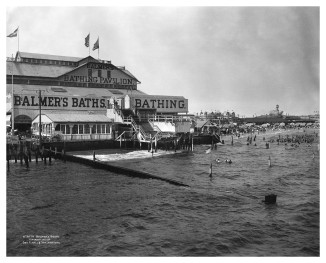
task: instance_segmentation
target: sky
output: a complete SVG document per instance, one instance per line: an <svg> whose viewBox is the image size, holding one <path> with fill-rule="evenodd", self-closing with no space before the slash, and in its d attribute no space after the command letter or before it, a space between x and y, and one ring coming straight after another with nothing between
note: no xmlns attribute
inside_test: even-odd
<svg viewBox="0 0 326 263"><path fill-rule="evenodd" d="M87 57L89 50L84 45L84 39L90 32L90 44L94 44L98 37L100 42L99 59L110 60L115 66L125 66L140 82L138 89L150 95L172 95L183 96L188 99L189 113L220 111L234 111L236 115L249 117L267 114L278 105L284 113L292 115L314 114L320 108L320 43L319 7L280 7L198 6L161 6L157 7L139 6L90 6L26 7L20 6L14 7L6 6L6 35L11 34L19 25L19 50L25 52L80 57ZM6 38L6 57L17 53L18 43L16 38ZM97 50L91 52L91 56L98 58Z"/></svg>

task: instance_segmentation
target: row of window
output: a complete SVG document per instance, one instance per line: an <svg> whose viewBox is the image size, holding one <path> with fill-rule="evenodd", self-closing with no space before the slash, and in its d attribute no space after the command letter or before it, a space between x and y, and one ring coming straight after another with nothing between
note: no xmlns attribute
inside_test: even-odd
<svg viewBox="0 0 326 263"><path fill-rule="evenodd" d="M105 134L110 132L110 128L108 124L94 124L91 129L89 124L75 124L71 129L69 125L65 124L60 124L60 130L62 133L63 134L90 134L90 133L90 129L92 131L91 133L94 134Z"/></svg>
<svg viewBox="0 0 326 263"><path fill-rule="evenodd" d="M74 62L68 61L61 61L53 60L37 59L27 58L23 58L22 61L28 63L44 64L55 65L73 66L78 66L78 64Z"/></svg>
<svg viewBox="0 0 326 263"><path fill-rule="evenodd" d="M92 75L92 71L93 73L92 69L88 69L88 77L91 77ZM109 70L107 70L107 77L106 75L107 78L111 78L111 71ZM102 77L102 70L100 70L102 69L98 70L98 77Z"/></svg>

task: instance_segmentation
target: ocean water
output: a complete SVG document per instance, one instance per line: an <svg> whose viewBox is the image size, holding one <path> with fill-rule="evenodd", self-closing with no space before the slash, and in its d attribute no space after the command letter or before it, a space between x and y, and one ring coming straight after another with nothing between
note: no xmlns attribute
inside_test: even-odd
<svg viewBox="0 0 326 263"><path fill-rule="evenodd" d="M7 256L279 256L308 257L320 255L320 180L319 135L312 144L302 143L297 147L275 142L270 144L270 149L266 149L265 144L267 140L294 134L310 134L314 136L317 131L308 129L264 134L256 134L256 140L247 146L247 135L235 139L231 146L231 137L223 137L226 145L221 145L207 154L208 145L195 145L193 152L168 152L162 151L152 154L145 151L132 151L118 150L114 153L99 151L96 157L100 161L140 170L186 183L191 187L180 187L158 180L133 178L73 163L63 162L58 160L45 164L32 162L29 169L23 165L11 163L7 178ZM277 204L266 204L262 201L267 194L277 194ZM80 152L74 154L92 158L92 152ZM209 178L209 170L211 162L213 175ZM224 163L225 159L232 159L232 164Z"/></svg>

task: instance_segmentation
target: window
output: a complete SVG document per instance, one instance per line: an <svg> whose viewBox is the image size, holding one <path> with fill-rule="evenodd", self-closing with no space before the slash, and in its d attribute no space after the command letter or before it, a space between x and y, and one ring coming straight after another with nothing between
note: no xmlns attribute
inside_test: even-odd
<svg viewBox="0 0 326 263"><path fill-rule="evenodd" d="M66 125L60 125L60 132L61 130L62 134L66 134L66 130L65 129Z"/></svg>
<svg viewBox="0 0 326 263"><path fill-rule="evenodd" d="M66 134L71 134L70 130L70 126L68 125L66 125Z"/></svg>
<svg viewBox="0 0 326 263"><path fill-rule="evenodd" d="M97 132L98 134L102 133L101 130L101 125L99 124L95 125L97 126Z"/></svg>
<svg viewBox="0 0 326 263"><path fill-rule="evenodd" d="M98 70L98 77L102 77L102 70Z"/></svg>
<svg viewBox="0 0 326 263"><path fill-rule="evenodd" d="M93 125L92 128L92 134L96 134L96 125Z"/></svg>
<svg viewBox="0 0 326 263"><path fill-rule="evenodd" d="M107 72L107 78L111 78L111 71L109 69Z"/></svg>
<svg viewBox="0 0 326 263"><path fill-rule="evenodd" d="M78 125L74 125L72 129L72 134L78 134Z"/></svg>
<svg viewBox="0 0 326 263"><path fill-rule="evenodd" d="M79 126L79 134L84 134L84 126L85 125L81 124Z"/></svg>
<svg viewBox="0 0 326 263"><path fill-rule="evenodd" d="M88 69L88 76L91 77L92 75L92 69Z"/></svg>
<svg viewBox="0 0 326 263"><path fill-rule="evenodd" d="M90 128L88 124L85 124L84 129L84 134L89 134L90 132Z"/></svg>

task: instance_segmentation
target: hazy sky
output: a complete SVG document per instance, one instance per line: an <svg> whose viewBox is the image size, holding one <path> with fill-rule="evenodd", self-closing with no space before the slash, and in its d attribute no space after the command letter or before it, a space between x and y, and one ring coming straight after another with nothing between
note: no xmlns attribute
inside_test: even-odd
<svg viewBox="0 0 326 263"><path fill-rule="evenodd" d="M19 51L68 56L83 57L88 56L88 49L84 45L84 39L90 31L91 37L91 46L100 37L100 59L109 60L116 66L124 66L142 82L137 88L151 95L178 95L186 97L189 101L189 113L217 110L223 112L227 110L248 116L264 114L275 108L276 103L280 105L280 109L289 114L312 114L319 109L319 27L319 7L136 7L107 7L7 7L6 26L6 34L10 33L19 26ZM17 52L17 38L7 38L6 56ZM90 53L94 58L98 57L97 50Z"/></svg>

